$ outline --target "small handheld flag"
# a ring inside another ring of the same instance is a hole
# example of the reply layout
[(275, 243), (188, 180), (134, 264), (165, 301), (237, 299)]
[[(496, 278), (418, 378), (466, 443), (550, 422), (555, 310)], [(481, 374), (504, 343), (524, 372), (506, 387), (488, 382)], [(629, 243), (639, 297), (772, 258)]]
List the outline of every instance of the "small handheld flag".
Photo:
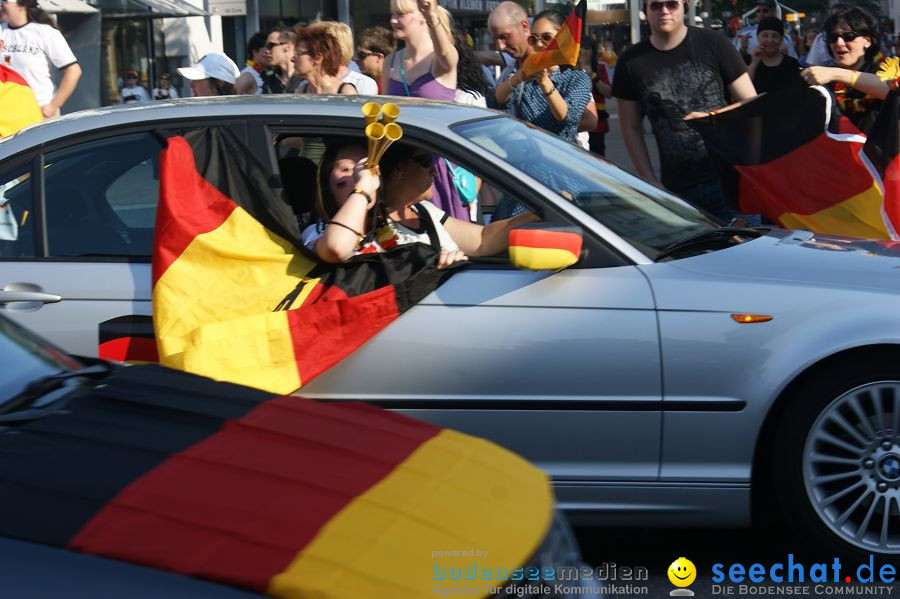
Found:
[(580, 49), (583, 26), (586, 14), (586, 0), (580, 0), (569, 15), (566, 21), (557, 33), (555, 37), (545, 49), (531, 54), (524, 62), (523, 69), (526, 76), (530, 76), (543, 69), (564, 64), (573, 66), (577, 64)]

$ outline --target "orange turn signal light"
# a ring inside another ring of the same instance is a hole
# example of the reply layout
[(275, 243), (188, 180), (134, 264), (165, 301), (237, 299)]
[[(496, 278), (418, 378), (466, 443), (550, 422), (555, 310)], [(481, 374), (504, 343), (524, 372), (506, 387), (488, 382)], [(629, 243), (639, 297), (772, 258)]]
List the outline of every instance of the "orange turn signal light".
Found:
[(731, 317), (735, 322), (743, 324), (766, 322), (773, 320), (773, 316), (768, 315), (750, 314), (731, 314)]

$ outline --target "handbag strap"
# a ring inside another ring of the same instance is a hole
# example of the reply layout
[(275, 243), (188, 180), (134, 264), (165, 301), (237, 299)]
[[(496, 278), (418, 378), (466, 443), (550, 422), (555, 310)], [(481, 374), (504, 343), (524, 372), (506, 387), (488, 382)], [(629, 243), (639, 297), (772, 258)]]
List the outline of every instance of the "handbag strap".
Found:
[(441, 244), (433, 218), (428, 209), (418, 204), (414, 204), (413, 207), (426, 229), (431, 246), (439, 251), (441, 248)]
[(407, 96), (411, 96), (410, 88), (409, 88), (406, 75), (405, 69), (403, 65), (404, 59), (404, 55), (405, 49), (401, 49), (399, 53), (400, 59), (400, 73), (404, 89)]

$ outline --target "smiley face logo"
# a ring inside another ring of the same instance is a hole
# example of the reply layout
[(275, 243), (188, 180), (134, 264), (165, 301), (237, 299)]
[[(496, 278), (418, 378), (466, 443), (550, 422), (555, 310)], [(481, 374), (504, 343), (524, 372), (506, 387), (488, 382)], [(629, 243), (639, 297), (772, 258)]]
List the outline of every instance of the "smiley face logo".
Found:
[(697, 572), (693, 563), (689, 560), (683, 557), (678, 557), (669, 567), (667, 572), (670, 582), (677, 587), (688, 587), (694, 582)]

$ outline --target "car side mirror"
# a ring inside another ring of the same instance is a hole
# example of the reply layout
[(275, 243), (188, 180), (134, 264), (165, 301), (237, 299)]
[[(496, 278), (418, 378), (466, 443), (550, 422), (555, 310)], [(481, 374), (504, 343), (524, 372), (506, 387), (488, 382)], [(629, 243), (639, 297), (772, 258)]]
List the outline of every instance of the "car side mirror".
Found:
[(515, 268), (539, 271), (546, 270), (562, 270), (577, 263), (582, 255), (583, 235), (580, 227), (562, 224), (542, 223), (530, 223), (513, 228), (509, 233), (509, 260)]

